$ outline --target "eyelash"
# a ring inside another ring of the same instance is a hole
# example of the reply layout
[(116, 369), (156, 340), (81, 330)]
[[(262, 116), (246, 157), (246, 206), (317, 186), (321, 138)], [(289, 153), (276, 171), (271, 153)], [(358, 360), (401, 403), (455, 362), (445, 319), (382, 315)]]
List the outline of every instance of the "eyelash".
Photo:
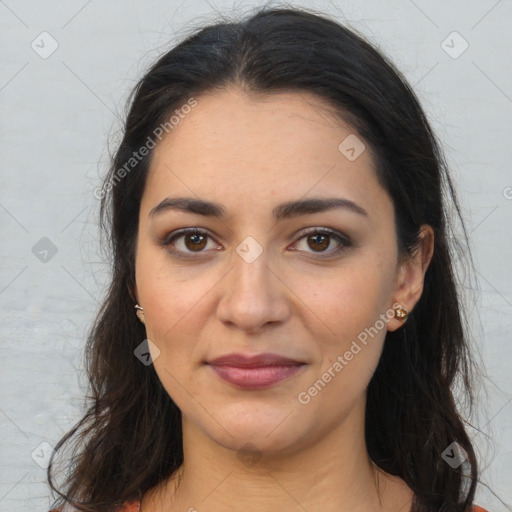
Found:
[[(317, 234), (326, 235), (333, 239), (341, 245), (336, 249), (326, 252), (312, 252), (311, 254), (319, 254), (313, 258), (322, 259), (336, 255), (351, 247), (352, 243), (349, 237), (332, 229), (326, 228), (311, 228), (306, 231), (303, 231), (297, 242), (309, 236)], [(188, 228), (171, 233), (163, 238), (159, 244), (166, 248), (175, 257), (183, 259), (194, 259), (204, 251), (190, 252), (185, 252), (171, 248), (172, 244), (178, 239), (187, 235), (194, 234), (203, 235), (211, 239), (213, 239), (208, 232), (197, 228)], [(329, 256), (321, 256), (326, 253)]]

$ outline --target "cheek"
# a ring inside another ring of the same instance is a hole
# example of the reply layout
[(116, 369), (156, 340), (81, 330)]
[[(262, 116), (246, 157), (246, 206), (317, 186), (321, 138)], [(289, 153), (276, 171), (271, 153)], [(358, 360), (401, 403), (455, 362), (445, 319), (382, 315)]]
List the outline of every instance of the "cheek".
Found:
[(310, 282), (320, 283), (321, 287), (312, 288), (305, 285), (299, 292), (304, 297), (304, 301), (321, 321), (313, 320), (310, 324), (311, 337), (316, 341), (320, 362), (314, 377), (321, 380), (316, 388), (321, 388), (325, 384), (329, 389), (322, 392), (322, 401), (348, 404), (358, 398), (364, 391), (378, 363), (386, 333), (387, 320), (386, 313), (389, 307), (392, 291), (392, 264), (379, 259), (362, 257), (350, 265), (338, 270), (336, 274), (322, 281), (314, 280)]
[(219, 279), (215, 273), (188, 266), (181, 266), (172, 262), (170, 256), (164, 248), (153, 246), (146, 240), (139, 246), (136, 263), (137, 284), (140, 300), (144, 305), (148, 334), (151, 332), (154, 338), (164, 344), (175, 336), (175, 332), (185, 330), (191, 327), (192, 319), (211, 290)]
[(203, 287), (198, 281), (184, 281), (177, 277), (156, 271), (151, 274), (151, 281), (146, 282), (149, 293), (146, 302), (148, 313), (146, 317), (146, 329), (148, 338), (157, 346), (160, 352), (158, 357), (154, 361), (154, 368), (164, 388), (172, 399), (183, 412), (191, 414), (195, 409), (189, 410), (192, 404), (191, 397), (199, 396), (204, 392), (192, 376), (201, 358), (199, 351), (200, 345), (200, 333), (198, 329), (198, 317), (201, 313), (201, 308), (204, 303), (205, 293), (210, 287)]
[[(147, 337), (158, 347), (160, 354), (155, 360), (155, 369), (168, 369), (174, 373), (175, 368), (191, 357), (193, 346), (188, 342), (194, 339), (192, 335), (194, 307), (200, 304), (202, 299), (205, 295), (205, 289), (196, 280), (183, 280), (183, 273), (174, 265), (170, 265), (166, 251), (160, 248), (141, 245), (138, 250), (136, 264), (137, 286), (140, 301), (144, 306)], [(179, 339), (186, 339), (187, 343), (178, 343)]]
[(315, 327), (317, 339), (329, 341), (329, 345), (349, 342), (356, 337), (367, 328), (374, 326), (381, 314), (385, 313), (390, 304), (393, 289), (391, 265), (381, 260), (362, 256), (355, 258), (335, 271), (327, 273), (321, 270), (306, 280), (296, 281), (297, 285), (296, 292), (310, 312), (310, 316), (316, 316), (318, 329)]
[(336, 422), (347, 415), (364, 394), (378, 364), (386, 334), (386, 322), (379, 317), (385, 312), (385, 294), (378, 287), (370, 288), (364, 285), (375, 284), (374, 280), (358, 279), (351, 282), (347, 281), (334, 292), (330, 298), (335, 306), (323, 310), (326, 314), (324, 320), (335, 334), (328, 337), (312, 333), (317, 342), (320, 361), (302, 391), (306, 400), (311, 400), (311, 408), (309, 412), (324, 415), (326, 421)]
[(152, 283), (151, 292), (145, 304), (146, 315), (146, 329), (148, 337), (159, 347), (162, 356), (160, 361), (165, 361), (168, 366), (173, 368), (185, 364), (191, 365), (194, 355), (194, 349), (198, 342), (197, 323), (197, 316), (201, 310), (201, 305), (204, 300), (208, 287), (203, 287), (198, 283), (191, 282), (187, 283), (164, 278), (158, 279), (158, 274), (155, 273), (155, 279)]

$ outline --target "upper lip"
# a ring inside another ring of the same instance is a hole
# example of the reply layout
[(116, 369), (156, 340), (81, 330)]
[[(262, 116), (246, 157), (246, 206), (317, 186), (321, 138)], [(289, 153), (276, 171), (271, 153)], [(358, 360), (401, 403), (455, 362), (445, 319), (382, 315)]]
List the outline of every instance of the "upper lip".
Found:
[(304, 364), (303, 362), (277, 354), (271, 353), (263, 353), (255, 355), (251, 355), (240, 353), (230, 353), (207, 361), (208, 364), (215, 365), (221, 365), (245, 368), (270, 366), (271, 365), (295, 365)]

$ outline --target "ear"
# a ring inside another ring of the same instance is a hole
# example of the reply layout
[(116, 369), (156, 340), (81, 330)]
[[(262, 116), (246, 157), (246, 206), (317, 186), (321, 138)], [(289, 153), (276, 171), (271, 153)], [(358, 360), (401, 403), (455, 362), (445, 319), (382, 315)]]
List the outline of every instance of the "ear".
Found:
[[(420, 238), (417, 249), (412, 256), (408, 258), (400, 264), (396, 278), (396, 284), (394, 294), (395, 302), (410, 313), (422, 295), (424, 283), (424, 277), (427, 269), (431, 261), (434, 249), (434, 233), (432, 227), (428, 225), (422, 225), (420, 229)], [(403, 325), (403, 321), (393, 318), (388, 322), (387, 331), (394, 331)]]

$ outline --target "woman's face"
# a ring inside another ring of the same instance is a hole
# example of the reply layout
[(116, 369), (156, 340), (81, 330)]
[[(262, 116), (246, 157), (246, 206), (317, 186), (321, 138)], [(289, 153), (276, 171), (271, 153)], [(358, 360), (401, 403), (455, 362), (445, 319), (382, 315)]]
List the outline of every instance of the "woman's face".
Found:
[[(399, 264), (392, 201), (377, 181), (370, 153), (352, 131), (329, 114), (321, 100), (310, 94), (284, 93), (255, 97), (234, 88), (197, 97), (196, 105), (156, 147), (141, 204), (136, 257), (136, 296), (144, 309), (147, 337), (161, 352), (154, 351), (154, 366), (167, 392), (181, 410), (185, 423), (201, 435), (236, 451), (249, 443), (264, 451), (299, 449), (327, 435), (363, 406), (367, 386), (378, 362), (386, 332), (402, 325), (398, 319), (388, 321), (397, 300), (408, 310), (414, 305), (406, 294), (407, 271)], [(274, 382), (257, 379), (257, 374), (273, 375), (271, 369), (236, 369), (211, 365), (208, 361), (233, 353), (252, 355), (271, 353), (303, 363), (299, 366), (279, 367), (281, 379)], [(215, 203), (222, 211), (204, 207), (193, 212), (161, 202), (178, 198)], [(339, 201), (338, 206), (329, 208), (305, 203), (314, 199)], [(197, 228), (201, 233), (175, 236), (178, 231)], [(220, 374), (223, 368), (235, 381), (226, 381)]]

